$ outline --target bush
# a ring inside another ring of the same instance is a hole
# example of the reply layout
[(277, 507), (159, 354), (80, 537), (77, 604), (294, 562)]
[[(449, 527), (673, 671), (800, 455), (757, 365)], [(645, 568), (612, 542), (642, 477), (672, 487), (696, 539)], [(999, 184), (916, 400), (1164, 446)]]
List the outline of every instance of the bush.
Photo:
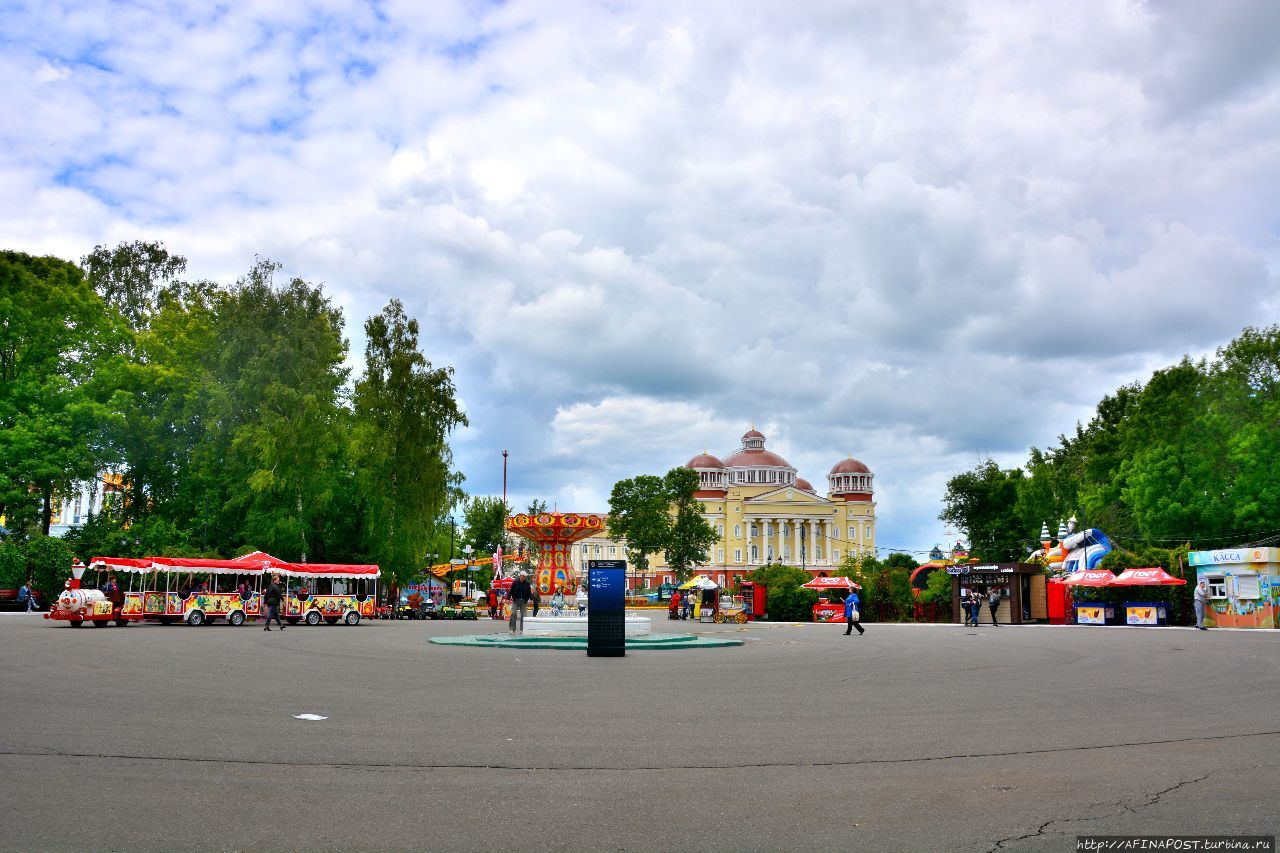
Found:
[(7, 589), (18, 589), (25, 583), (28, 577), (25, 556), (21, 548), (11, 543), (0, 541), (0, 588)]
[(801, 589), (800, 585), (809, 581), (810, 573), (797, 567), (780, 565), (767, 565), (752, 572), (751, 579), (757, 583), (764, 585), (767, 591), (766, 608), (769, 621), (809, 621), (812, 617), (812, 606), (817, 602), (817, 595), (811, 590)]
[(26, 546), (26, 564), (33, 587), (42, 592), (47, 600), (58, 595), (63, 587), (65, 581), (71, 577), (72, 553), (61, 539), (44, 536), (33, 538)]

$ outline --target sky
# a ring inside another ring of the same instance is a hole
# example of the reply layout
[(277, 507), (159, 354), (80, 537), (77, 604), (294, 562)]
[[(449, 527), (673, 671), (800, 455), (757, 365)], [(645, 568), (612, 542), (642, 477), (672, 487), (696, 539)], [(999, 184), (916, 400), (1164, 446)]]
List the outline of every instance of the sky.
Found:
[(669, 470), (705, 449), (724, 457), (752, 425), (821, 492), (830, 467), (851, 453), (874, 470), (881, 549), (923, 552), (946, 537), (938, 515), (947, 480), (987, 456), (1012, 466), (1089, 418), (1100, 397), (1183, 357), (1210, 355), (1247, 326), (1273, 325), (1280, 313), (1280, 4), (1266, 0), (1047, 3), (963, 2), (445, 2), (0, 2), (0, 78), (7, 82), (0, 136), (0, 246), (77, 260), (98, 244), (155, 239), (189, 260), (190, 276), (232, 282), (261, 256), (324, 288), (345, 314), (353, 368), (362, 363), (364, 320), (397, 297), (422, 324), (422, 349), (435, 366), (450, 365), (471, 424), (451, 442), (469, 493), (502, 494), (502, 449), (508, 450), (510, 503), (543, 499), (564, 511), (602, 511), (617, 479)]

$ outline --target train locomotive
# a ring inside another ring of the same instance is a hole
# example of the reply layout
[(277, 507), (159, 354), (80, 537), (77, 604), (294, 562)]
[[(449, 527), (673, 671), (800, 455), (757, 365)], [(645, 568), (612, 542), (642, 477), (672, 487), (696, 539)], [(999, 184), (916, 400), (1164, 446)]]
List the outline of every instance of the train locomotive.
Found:
[(79, 627), (86, 621), (90, 622), (96, 627), (104, 627), (113, 621), (123, 628), (130, 620), (122, 614), (122, 603), (111, 602), (101, 590), (81, 587), (85, 566), (77, 560), (72, 567), (73, 578), (65, 582), (65, 589), (52, 604), (48, 612), (44, 613), (44, 618), (68, 622), (71, 627)]

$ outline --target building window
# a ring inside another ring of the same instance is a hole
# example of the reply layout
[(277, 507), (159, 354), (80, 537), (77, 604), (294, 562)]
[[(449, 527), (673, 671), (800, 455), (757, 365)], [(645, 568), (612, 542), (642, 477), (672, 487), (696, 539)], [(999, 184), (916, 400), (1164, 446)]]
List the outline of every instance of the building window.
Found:
[(753, 539), (759, 535), (759, 529), (757, 524), (753, 523), (750, 526), (750, 535)]
[(1227, 598), (1227, 592), (1224, 576), (1205, 576), (1201, 578), (1207, 582), (1208, 594), (1210, 598)]
[(718, 549), (717, 554), (717, 562), (723, 564), (725, 559), (725, 549)]
[(741, 525), (735, 525), (734, 530), (734, 534), (735, 538), (741, 537)]
[(841, 557), (841, 553), (839, 549), (833, 549), (833, 560), (839, 561)]
[(597, 556), (602, 554), (602, 546), (598, 544), (594, 546), (594, 552)]
[(609, 546), (609, 552), (610, 556), (616, 556), (617, 552), (617, 546)]
[(873, 529), (872, 524), (867, 523), (866, 528), (866, 533), (865, 538), (868, 540), (872, 539)]
[(735, 563), (742, 564), (742, 553), (741, 549), (735, 549), (734, 554), (734, 559)]
[(589, 550), (590, 546), (585, 544), (581, 546), (581, 551), (584, 556), (589, 554)]
[(724, 574), (718, 574), (717, 577), (718, 583), (722, 586), (724, 586), (725, 576)]
[(673, 576), (669, 575), (665, 575), (665, 580), (664, 582), (669, 585), (673, 583)]
[(752, 545), (750, 549), (751, 559), (752, 562), (759, 562), (759, 549), (757, 545)]
[(724, 525), (718, 523), (716, 526), (716, 533), (718, 537), (723, 537), (724, 533)]

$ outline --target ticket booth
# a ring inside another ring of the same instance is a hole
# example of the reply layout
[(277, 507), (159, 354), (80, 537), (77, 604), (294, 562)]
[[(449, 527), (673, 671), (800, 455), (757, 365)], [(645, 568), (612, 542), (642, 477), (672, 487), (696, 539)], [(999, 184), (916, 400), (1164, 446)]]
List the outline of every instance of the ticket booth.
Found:
[(961, 599), (975, 589), (984, 597), (979, 623), (989, 623), (991, 614), (987, 602), (987, 593), (993, 589), (1000, 591), (1001, 600), (996, 612), (996, 619), (1001, 624), (1023, 624), (1047, 621), (1049, 617), (1046, 578), (1042, 567), (1038, 564), (1007, 563), (986, 565), (966, 564), (947, 566), (946, 571), (953, 579), (953, 620), (960, 624), (965, 620), (961, 607)]

